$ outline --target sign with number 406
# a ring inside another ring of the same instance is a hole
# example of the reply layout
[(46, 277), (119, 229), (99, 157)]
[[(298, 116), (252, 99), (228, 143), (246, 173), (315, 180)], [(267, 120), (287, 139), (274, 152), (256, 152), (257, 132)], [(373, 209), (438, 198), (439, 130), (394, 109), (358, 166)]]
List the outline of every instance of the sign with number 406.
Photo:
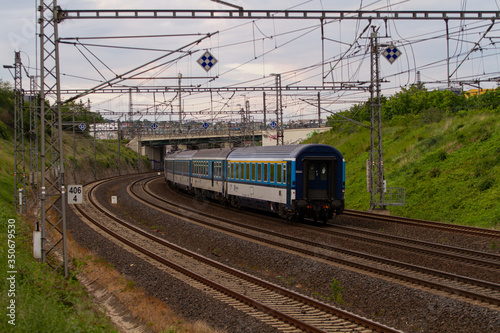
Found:
[(80, 204), (82, 203), (83, 191), (83, 186), (81, 185), (68, 185), (68, 204)]

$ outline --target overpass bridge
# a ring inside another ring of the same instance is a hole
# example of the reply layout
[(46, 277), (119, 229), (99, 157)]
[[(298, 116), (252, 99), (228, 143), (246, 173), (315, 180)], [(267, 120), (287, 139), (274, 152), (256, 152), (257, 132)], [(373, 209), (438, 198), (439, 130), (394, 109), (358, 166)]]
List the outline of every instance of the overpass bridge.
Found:
[[(258, 145), (267, 146), (276, 145), (277, 139), (277, 135), (275, 130), (263, 130), (245, 131), (238, 129), (219, 129), (213, 130), (196, 129), (180, 132), (172, 132), (168, 133), (151, 130), (142, 131), (126, 145), (143, 156), (147, 156), (151, 164), (154, 169), (161, 169), (163, 160), (166, 150), (173, 149), (193, 150), (198, 149), (222, 148), (233, 147)], [(328, 131), (330, 127), (316, 127), (312, 128), (306, 128), (284, 129), (284, 144), (298, 144), (314, 133)]]

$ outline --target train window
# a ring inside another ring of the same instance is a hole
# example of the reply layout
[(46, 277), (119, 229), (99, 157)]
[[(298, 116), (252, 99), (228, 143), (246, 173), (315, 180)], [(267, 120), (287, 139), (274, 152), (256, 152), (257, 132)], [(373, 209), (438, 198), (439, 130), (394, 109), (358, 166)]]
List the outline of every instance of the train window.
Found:
[(227, 178), (230, 179), (232, 178), (232, 163), (227, 163)]
[(278, 164), (277, 167), (277, 183), (281, 183), (282, 181), (282, 164)]
[(250, 164), (248, 163), (244, 163), (245, 168), (245, 172), (244, 179), (249, 180), (250, 180)]
[(251, 175), (252, 181), (255, 181), (256, 179), (256, 163), (252, 163), (251, 166), (251, 167), (252, 172), (251, 170), (252, 177)]
[(309, 172), (308, 179), (311, 181), (315, 180), (315, 165), (313, 164), (312, 163), (309, 167)]
[(263, 164), (257, 164), (257, 181), (262, 181), (262, 168)]
[(287, 181), (287, 165), (285, 164), (283, 164), (283, 183), (285, 183), (286, 185)]
[(270, 182), (273, 183), (275, 182), (275, 170), (276, 164), (270, 164)]
[(234, 163), (235, 170), (234, 173), (234, 178), (236, 179), (240, 179), (240, 168), (239, 163)]
[(264, 165), (263, 163), (263, 181), (266, 182), (268, 181), (268, 172), (269, 164), (265, 163)]
[(321, 180), (327, 180), (328, 174), (327, 170), (327, 166), (326, 164), (322, 164), (321, 167)]

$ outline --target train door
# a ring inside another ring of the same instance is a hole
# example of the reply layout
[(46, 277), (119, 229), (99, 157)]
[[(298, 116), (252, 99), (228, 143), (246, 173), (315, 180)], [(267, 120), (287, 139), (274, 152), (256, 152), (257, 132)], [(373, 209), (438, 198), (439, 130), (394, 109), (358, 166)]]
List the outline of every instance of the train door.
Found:
[(210, 171), (209, 171), (211, 175), (211, 186), (214, 187), (214, 173), (215, 175), (214, 161), (211, 161), (210, 164)]
[(305, 194), (307, 199), (312, 200), (328, 200), (332, 196), (334, 176), (333, 175), (334, 171), (333, 170), (334, 160), (313, 159), (305, 161), (304, 165), (306, 173), (305, 176)]

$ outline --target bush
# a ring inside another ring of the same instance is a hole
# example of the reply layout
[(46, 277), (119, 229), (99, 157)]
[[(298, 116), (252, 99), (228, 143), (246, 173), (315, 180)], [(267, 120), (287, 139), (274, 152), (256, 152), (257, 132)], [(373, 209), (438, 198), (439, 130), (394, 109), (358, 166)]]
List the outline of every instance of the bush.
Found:
[(495, 180), (491, 178), (487, 178), (479, 182), (478, 187), (478, 189), (482, 192), (487, 190), (493, 187)]
[(8, 140), (9, 136), (8, 134), (6, 125), (0, 120), (0, 138), (6, 140)]
[(436, 167), (432, 168), (429, 172), (429, 176), (432, 178), (436, 178), (440, 176), (441, 172), (441, 171), (439, 167)]

